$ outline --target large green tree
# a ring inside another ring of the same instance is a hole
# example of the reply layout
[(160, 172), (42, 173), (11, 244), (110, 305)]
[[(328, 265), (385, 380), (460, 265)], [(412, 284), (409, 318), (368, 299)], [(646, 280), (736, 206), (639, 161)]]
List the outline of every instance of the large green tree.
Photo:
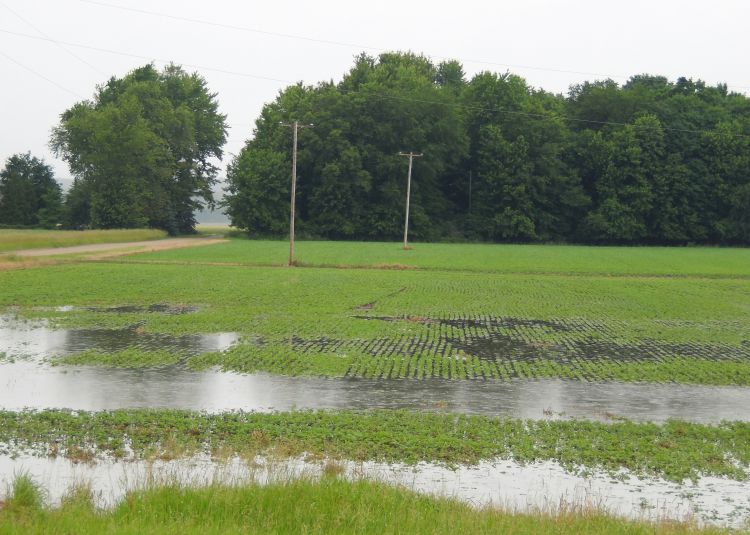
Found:
[(62, 213), (62, 190), (60, 184), (55, 180), (53, 169), (42, 160), (27, 154), (16, 154), (8, 158), (3, 169), (0, 173), (0, 224), (26, 226), (39, 226), (51, 228), (61, 222)]
[(179, 66), (171, 65), (159, 71), (152, 65), (146, 65), (121, 78), (113, 78), (98, 88), (93, 99), (78, 103), (62, 114), (60, 124), (53, 130), (51, 145), (58, 155), (67, 161), (76, 179), (69, 197), (68, 210), (72, 224), (104, 228), (150, 226), (164, 229), (173, 234), (194, 231), (194, 212), (206, 203), (213, 205), (212, 187), (216, 182), (217, 162), (222, 156), (222, 147), (226, 139), (226, 117), (219, 112), (215, 94), (210, 92), (204, 79), (198, 75), (186, 73)]
[(298, 224), (305, 234), (336, 239), (397, 239), (402, 231), (407, 161), (397, 152), (413, 150), (425, 154), (414, 163), (410, 229), (415, 239), (475, 239), (491, 241), (572, 241), (602, 243), (750, 243), (750, 99), (720, 84), (715, 86), (685, 78), (674, 80), (640, 73), (621, 85), (611, 79), (572, 86), (566, 96), (531, 87), (521, 76), (482, 72), (467, 80), (460, 62), (448, 61), (437, 64), (412, 53), (389, 53), (374, 57), (359, 55), (340, 81), (287, 87), (263, 109), (250, 140), (228, 168), (227, 211), (235, 225), (255, 234), (281, 235), (287, 231), (291, 161), (291, 131), (279, 123), (315, 123), (315, 128), (300, 131), (298, 169)]
[(358, 56), (353, 67), (338, 84), (324, 83), (316, 87), (292, 86), (283, 91), (274, 102), (267, 105), (256, 123), (255, 134), (229, 168), (227, 208), (234, 225), (254, 233), (274, 233), (286, 228), (287, 209), (275, 205), (288, 199), (292, 132), (280, 124), (298, 120), (303, 123), (314, 123), (314, 128), (300, 131), (298, 169), (298, 203), (301, 228), (310, 234), (334, 238), (394, 239), (402, 232), (407, 162), (398, 152), (411, 150), (424, 153), (425, 157), (415, 161), (411, 199), (413, 236), (417, 238), (438, 238), (451, 221), (453, 206), (449, 198), (450, 181), (459, 171), (468, 146), (460, 110), (453, 105), (463, 82), (462, 73), (455, 65), (436, 66), (424, 57), (411, 54), (383, 54), (376, 59), (365, 55)]

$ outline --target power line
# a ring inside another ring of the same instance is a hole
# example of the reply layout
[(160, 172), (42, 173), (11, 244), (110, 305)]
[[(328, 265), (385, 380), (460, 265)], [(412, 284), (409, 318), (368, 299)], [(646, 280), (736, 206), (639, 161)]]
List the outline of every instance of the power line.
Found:
[[(4, 3), (0, 1), (0, 6), (1, 6), (10, 12), (40, 35), (49, 38), (47, 34), (38, 28), (28, 20)], [(106, 74), (95, 66), (90, 63), (65, 47), (62, 44), (56, 43), (58, 47), (78, 61), (84, 64), (100, 74), (106, 76)]]
[[(91, 50), (99, 52), (148, 61), (152, 61), (165, 64), (173, 63), (173, 60), (160, 59), (152, 56), (146, 56), (103, 48), (64, 41), (46, 37), (42, 37), (4, 29), (0, 28), (0, 32), (21, 37), (45, 41), (53, 43), (57, 43), (73, 47)], [(197, 69), (214, 72), (258, 79), (288, 84), (293, 82), (286, 80), (269, 77), (234, 71), (210, 67), (201, 65), (180, 62), (181, 65)]]
[(4, 52), (0, 51), (0, 55), (4, 56), (5, 58), (42, 79), (64, 91), (73, 95), (79, 98), (84, 98), (79, 94), (65, 87), (53, 80), (8, 55)]
[[(368, 97), (384, 100), (393, 100), (421, 104), (427, 104), (465, 109), (469, 111), (488, 112), (547, 120), (555, 120), (603, 126), (616, 126), (620, 127), (629, 126), (636, 128), (648, 129), (651, 127), (642, 127), (630, 123), (611, 121), (602, 121), (576, 118), (557, 114), (551, 114), (528, 112), (507, 109), (499, 107), (489, 107), (469, 105), (393, 95), (369, 93)], [(75, 43), (21, 33), (0, 28), (0, 32), (26, 38), (64, 44), (68, 46), (92, 50), (127, 57), (167, 64), (173, 63), (173, 60), (168, 60)], [(235, 71), (182, 62), (176, 62), (180, 65), (201, 70), (287, 84), (302, 83), (286, 79), (273, 78), (239, 71)], [(685, 133), (706, 134), (713, 132), (708, 130), (677, 128), (662, 125), (661, 130)], [(363, 93), (358, 90), (353, 90), (332, 86), (341, 93)], [(731, 137), (750, 137), (750, 135), (733, 133)]]
[[(348, 42), (317, 38), (303, 35), (278, 32), (231, 24), (210, 21), (203, 19), (182, 16), (119, 5), (97, 0), (78, 0), (82, 3), (141, 14), (214, 27), (283, 38), (356, 49), (380, 52), (388, 52), (386, 48)], [(609, 74), (556, 68), (496, 62), (476, 59), (451, 57), (432, 54), (426, 54), (429, 57), (444, 61), (457, 59), (464, 63), (470, 63), (515, 69), (531, 70), (588, 76), (599, 78), (614, 78), (627, 80), (631, 76)], [(727, 84), (728, 86), (739, 89), (750, 89), (750, 86)]]
[(376, 51), (381, 51), (381, 48), (353, 43), (342, 42), (292, 34), (276, 32), (241, 26), (223, 23), (214, 22), (181, 16), (162, 13), (101, 2), (93, 0), (80, 0), (81, 2), (98, 6), (117, 9), (153, 16), (161, 17), (169, 19), (233, 30), (291, 39), (302, 40), (310, 42), (333, 45), (351, 48), (364, 49)]

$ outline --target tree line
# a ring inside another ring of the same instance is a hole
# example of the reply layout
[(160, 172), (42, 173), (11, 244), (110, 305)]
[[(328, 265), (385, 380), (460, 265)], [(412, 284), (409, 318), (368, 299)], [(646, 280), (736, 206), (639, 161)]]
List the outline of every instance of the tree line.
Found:
[[(300, 132), (298, 162), (298, 227), (305, 236), (332, 239), (395, 240), (402, 232), (407, 163), (399, 151), (416, 151), (425, 155), (414, 162), (410, 233), (416, 240), (551, 241), (641, 244), (750, 244), (750, 99), (721, 85), (711, 86), (699, 81), (638, 74), (621, 85), (611, 80), (575, 84), (565, 96), (531, 87), (522, 77), (509, 73), (482, 72), (469, 79), (458, 61), (436, 63), (412, 53), (385, 53), (377, 57), (361, 54), (340, 81), (287, 87), (262, 109), (250, 139), (228, 165), (223, 206), (234, 225), (256, 236), (283, 236), (288, 230), (292, 134), (281, 125), (295, 120), (316, 125)], [(54, 151), (68, 163), (76, 180), (58, 211), (46, 209), (41, 197), (61, 198), (38, 187), (36, 210), (16, 210), (27, 214), (43, 212), (28, 224), (49, 224), (51, 211), (67, 225), (97, 228), (153, 226), (175, 233), (193, 231), (197, 207), (215, 202), (212, 196), (226, 135), (226, 120), (204, 79), (172, 65), (160, 70), (148, 65), (98, 87), (93, 99), (78, 103), (63, 113), (50, 141)], [(9, 160), (0, 176), (0, 223), (11, 224), (9, 180), (20, 154)]]
[(309, 235), (335, 239), (397, 240), (402, 229), (405, 190), (406, 162), (397, 155), (402, 149), (425, 153), (414, 163), (411, 207), (415, 239), (470, 239), (492, 241), (567, 241), (605, 243), (750, 243), (750, 99), (721, 85), (713, 86), (683, 78), (673, 82), (661, 76), (636, 75), (621, 86), (613, 81), (587, 82), (572, 87), (566, 96), (531, 87), (523, 78), (509, 73), (482, 72), (468, 80), (458, 61), (435, 63), (420, 55), (393, 53), (373, 57), (361, 54), (340, 82), (289, 86), (261, 111), (253, 136), (228, 168), (227, 211), (235, 225), (257, 235), (285, 233), (289, 190), (290, 134), (278, 124), (296, 119), (316, 126), (300, 133), (298, 202), (301, 230)]

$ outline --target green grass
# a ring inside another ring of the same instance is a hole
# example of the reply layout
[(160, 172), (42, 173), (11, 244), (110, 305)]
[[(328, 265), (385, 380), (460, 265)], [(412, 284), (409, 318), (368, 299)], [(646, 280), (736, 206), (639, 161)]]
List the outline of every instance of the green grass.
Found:
[(0, 230), (0, 252), (12, 251), (36, 248), (64, 247), (79, 245), (150, 240), (166, 237), (166, 233), (160, 230), (150, 229), (128, 229), (126, 230), (97, 230), (75, 231), (47, 230)]
[[(296, 261), (302, 266), (335, 267), (370, 267), (510, 273), (530, 273), (620, 275), (750, 277), (750, 248), (675, 247), (606, 247), (555, 245), (447, 244), (414, 244), (413, 249), (404, 251), (397, 243), (300, 241), (296, 245)], [(288, 243), (283, 241), (233, 240), (227, 243), (201, 248), (173, 250), (142, 254), (130, 258), (134, 261), (216, 263), (234, 263), (246, 265), (285, 265), (288, 257)]]
[(512, 513), (486, 507), (478, 509), (451, 499), (421, 495), (405, 489), (371, 482), (325, 478), (321, 480), (304, 479), (258, 486), (212, 486), (204, 488), (190, 488), (167, 485), (129, 493), (113, 510), (101, 511), (94, 508), (85, 490), (75, 493), (56, 508), (17, 504), (13, 496), (7, 509), (0, 509), (0, 534), (36, 534), (199, 534), (252, 533), (275, 534), (297, 533), (316, 534), (465, 534), (504, 533), (544, 535), (589, 534), (646, 535), (715, 534), (728, 532), (715, 528), (699, 528), (689, 525), (663, 522), (655, 524), (617, 519), (593, 510), (562, 511), (531, 514)]
[(425, 461), (454, 465), (508, 457), (522, 463), (553, 460), (575, 473), (584, 469), (602, 469), (614, 473), (623, 468), (637, 475), (657, 476), (677, 482), (709, 475), (746, 480), (750, 466), (750, 424), (738, 422), (713, 426), (676, 421), (660, 424), (619, 421), (608, 423), (584, 421), (528, 421), (477, 416), (385, 410), (369, 411), (303, 411), (272, 413), (224, 413), (215, 415), (177, 410), (119, 410), (108, 412), (74, 412), (63, 410), (0, 412), (0, 440), (8, 455), (24, 451), (86, 459), (102, 454), (123, 457), (126, 443), (139, 458), (173, 458), (197, 452), (208, 452), (219, 455), (236, 454), (251, 457), (260, 454), (294, 456), (304, 454), (340, 459), (414, 463)]

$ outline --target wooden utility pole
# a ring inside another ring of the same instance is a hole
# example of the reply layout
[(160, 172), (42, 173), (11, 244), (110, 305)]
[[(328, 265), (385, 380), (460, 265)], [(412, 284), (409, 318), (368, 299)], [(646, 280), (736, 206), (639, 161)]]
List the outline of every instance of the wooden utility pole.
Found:
[(413, 158), (423, 156), (423, 154), (418, 154), (411, 152), (408, 153), (400, 152), (399, 155), (409, 157), (409, 162), (407, 180), (407, 188), (406, 203), (404, 232), (403, 249), (409, 249), (408, 242), (408, 229), (409, 221), (410, 199), (411, 178), (413, 162)]
[(284, 123), (279, 123), (284, 126), (291, 127), (293, 131), (292, 169), (291, 190), (290, 213), (290, 234), (289, 255), (288, 266), (294, 266), (294, 243), (295, 239), (296, 187), (297, 175), (296, 177), (297, 159), (298, 131), (301, 128), (313, 127), (313, 124), (300, 125), (296, 119), (293, 123), (288, 124)]

